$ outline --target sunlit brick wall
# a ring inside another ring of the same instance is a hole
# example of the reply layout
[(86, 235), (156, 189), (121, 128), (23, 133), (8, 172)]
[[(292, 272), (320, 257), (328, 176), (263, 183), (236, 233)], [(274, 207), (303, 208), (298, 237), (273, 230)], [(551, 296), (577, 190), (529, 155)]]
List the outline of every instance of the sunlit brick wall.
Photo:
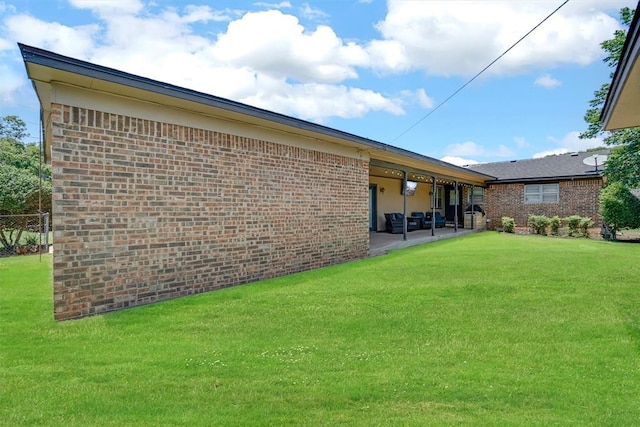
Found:
[(489, 228), (501, 227), (501, 216), (509, 216), (514, 218), (517, 227), (527, 227), (528, 214), (543, 215), (550, 217), (557, 215), (562, 218), (572, 215), (577, 215), (591, 218), (594, 222), (595, 226), (599, 227), (602, 223), (598, 212), (599, 202), (598, 204), (599, 192), (602, 187), (602, 179), (578, 179), (559, 182), (559, 203), (524, 203), (524, 194), (525, 188), (523, 183), (491, 184), (485, 192), (485, 206), (490, 223)]
[(54, 234), (54, 314), (57, 319), (73, 318), (202, 292), (320, 267), (366, 256), (368, 251), (368, 161), (292, 146), (108, 113), (54, 104), (52, 115), (53, 218)]

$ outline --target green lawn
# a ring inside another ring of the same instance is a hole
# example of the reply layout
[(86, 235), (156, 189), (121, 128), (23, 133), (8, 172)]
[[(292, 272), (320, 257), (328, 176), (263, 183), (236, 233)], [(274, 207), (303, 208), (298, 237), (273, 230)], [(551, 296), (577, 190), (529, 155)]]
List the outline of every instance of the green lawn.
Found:
[(0, 259), (0, 425), (54, 425), (58, 426), (123, 425), (310, 425), (537, 425), (637, 425), (640, 413), (640, 244), (511, 235), (488, 232), (396, 251), (392, 254), (220, 291), (79, 320), (57, 323), (52, 320), (51, 258), (34, 256)]

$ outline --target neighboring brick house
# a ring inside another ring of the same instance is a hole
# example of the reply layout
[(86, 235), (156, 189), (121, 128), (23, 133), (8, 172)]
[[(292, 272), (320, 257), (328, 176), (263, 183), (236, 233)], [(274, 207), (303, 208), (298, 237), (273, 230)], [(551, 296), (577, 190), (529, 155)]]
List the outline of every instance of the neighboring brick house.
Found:
[(60, 320), (100, 313), (293, 273), (368, 256), (370, 229), (375, 222), (375, 194), (382, 196), (383, 185), (388, 188), (382, 203), (402, 213), (401, 181), (384, 178), (389, 170), (420, 182), (425, 195), (433, 182), (469, 187), (482, 185), (489, 176), (409, 151), (302, 120), (26, 46), (20, 45), (26, 68), (42, 106), (45, 154), (52, 167), (54, 252), (53, 257), (54, 317)]
[(488, 180), (483, 203), (479, 203), (485, 209), (489, 228), (501, 227), (501, 218), (505, 216), (514, 217), (517, 226), (526, 226), (529, 214), (565, 217), (575, 215), (591, 218), (597, 227), (601, 225), (599, 214), (599, 192), (603, 185), (602, 166), (597, 172), (594, 166), (589, 166), (584, 163), (585, 159), (596, 154), (608, 154), (608, 149), (599, 151), (574, 153), (550, 156), (542, 158), (481, 164), (467, 166), (470, 169), (495, 176), (496, 180)]

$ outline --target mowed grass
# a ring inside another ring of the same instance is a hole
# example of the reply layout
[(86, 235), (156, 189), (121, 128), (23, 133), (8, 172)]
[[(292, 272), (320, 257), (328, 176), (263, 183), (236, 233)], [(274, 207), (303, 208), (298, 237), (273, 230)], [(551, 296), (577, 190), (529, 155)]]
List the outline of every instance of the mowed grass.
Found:
[(156, 426), (193, 425), (416, 425), (637, 425), (640, 419), (640, 245), (486, 232), (393, 252), (388, 255), (215, 292), (79, 320), (57, 323), (52, 320), (51, 257), (32, 256), (0, 259), (0, 425), (152, 425)]

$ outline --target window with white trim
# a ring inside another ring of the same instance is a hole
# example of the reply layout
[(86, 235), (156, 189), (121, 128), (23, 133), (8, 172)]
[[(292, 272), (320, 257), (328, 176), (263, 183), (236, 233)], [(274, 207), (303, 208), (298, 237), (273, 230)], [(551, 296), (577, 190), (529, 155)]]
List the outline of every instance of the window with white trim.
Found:
[(437, 209), (441, 209), (443, 205), (443, 200), (444, 190), (442, 186), (437, 186), (436, 189), (436, 196), (435, 201), (436, 205), (435, 208)]
[(482, 187), (472, 187), (472, 188), (469, 192), (469, 203), (475, 204), (484, 203), (484, 190), (486, 190)]
[(552, 183), (550, 184), (525, 184), (525, 203), (555, 203), (559, 201), (559, 183)]

